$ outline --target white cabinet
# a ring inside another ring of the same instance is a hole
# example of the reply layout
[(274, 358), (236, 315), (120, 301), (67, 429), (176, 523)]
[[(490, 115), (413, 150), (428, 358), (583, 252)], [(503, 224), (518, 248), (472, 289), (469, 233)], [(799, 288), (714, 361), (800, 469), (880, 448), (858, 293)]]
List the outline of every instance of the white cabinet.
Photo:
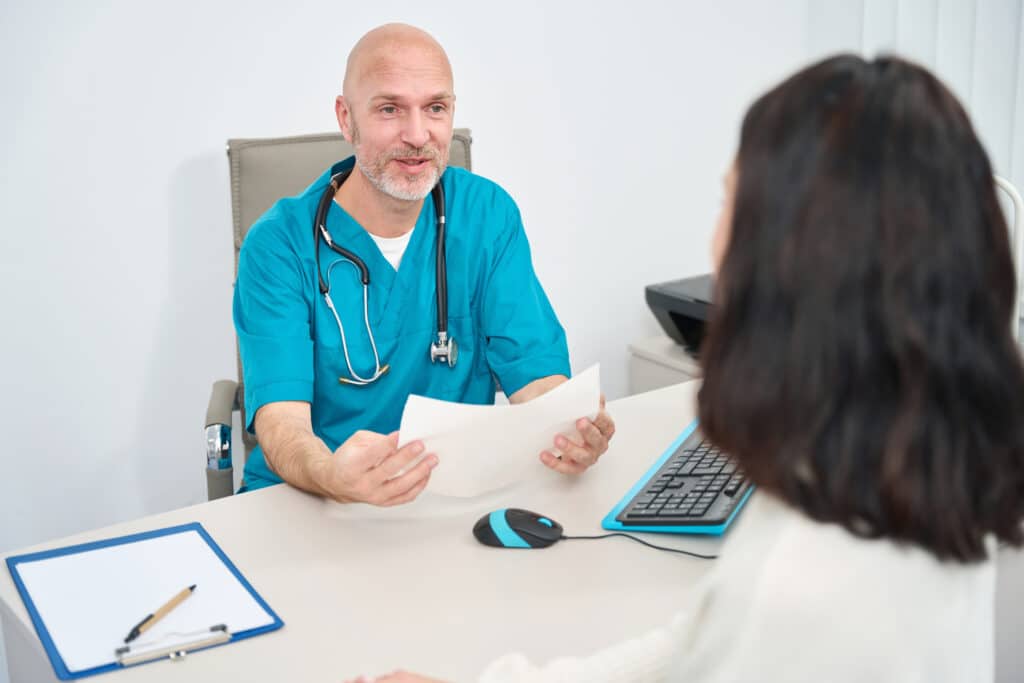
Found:
[(698, 378), (701, 374), (699, 365), (696, 359), (684, 350), (684, 348), (665, 335), (661, 335), (629, 343), (629, 394), (636, 394)]

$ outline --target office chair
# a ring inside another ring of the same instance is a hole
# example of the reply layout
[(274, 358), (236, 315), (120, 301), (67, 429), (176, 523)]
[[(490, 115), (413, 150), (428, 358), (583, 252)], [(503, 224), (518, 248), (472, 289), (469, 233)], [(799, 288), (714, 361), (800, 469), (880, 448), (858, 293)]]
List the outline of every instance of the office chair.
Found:
[[(278, 199), (298, 194), (331, 165), (353, 154), (353, 150), (340, 133), (329, 133), (286, 137), (228, 140), (227, 151), (230, 172), (235, 273), (237, 278), (239, 252), (248, 228)], [(233, 412), (238, 410), (241, 416), (244, 451), (246, 459), (257, 442), (255, 436), (245, 430), (244, 379), (236, 341), (237, 380), (219, 380), (213, 384), (206, 416), (205, 431), (207, 447), (207, 484), (208, 500), (233, 494), (232, 443), (231, 429)], [(471, 170), (471, 134), (468, 128), (456, 128), (450, 146), (449, 165)]]
[[(995, 608), (995, 683), (1007, 683), (1024, 680), (1024, 655), (1020, 653), (1019, 642), (1020, 633), (1024, 631), (1024, 552), (1007, 547), (1000, 547), (997, 553), (997, 578)], [(1021, 293), (1024, 276), (1024, 202), (1016, 188), (1005, 179), (995, 176), (996, 185), (1011, 199), (1014, 212), (1011, 228), (1011, 244), (1015, 266), (1018, 274), (1018, 283), (1012, 321), (1014, 337), (1021, 342), (1021, 316), (1024, 311)]]
[(1021, 319), (1024, 314), (1024, 301), (1022, 301), (1021, 292), (1024, 285), (1024, 243), (1024, 202), (1016, 187), (1007, 180), (998, 176), (994, 176), (996, 186), (1008, 196), (1014, 208), (1013, 220), (1010, 225), (1011, 247), (1014, 264), (1018, 274), (1018, 285), (1013, 307), (1012, 328), (1015, 340), (1021, 341)]

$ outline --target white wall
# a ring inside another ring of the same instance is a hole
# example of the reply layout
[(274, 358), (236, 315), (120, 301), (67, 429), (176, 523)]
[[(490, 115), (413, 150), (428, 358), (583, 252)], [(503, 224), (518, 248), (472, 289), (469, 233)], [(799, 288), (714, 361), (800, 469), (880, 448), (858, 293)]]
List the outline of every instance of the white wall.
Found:
[[(389, 20), (404, 20), (432, 31), (450, 52), (459, 97), (456, 124), (474, 129), (474, 169), (502, 183), (520, 202), (539, 273), (569, 333), (574, 368), (601, 361), (606, 391), (612, 399), (625, 393), (626, 344), (658, 330), (643, 301), (643, 285), (709, 270), (708, 239), (742, 112), (753, 97), (813, 54), (865, 46), (839, 30), (850, 16), (881, 23), (889, 8), (922, 4), (801, 0), (704, 2), (436, 2), (342, 3), (319, 0), (167, 3), (107, 0), (36, 3), (24, 0), (0, 7), (0, 131), (4, 164), (0, 182), (0, 287), (7, 319), (0, 337), (3, 377), (0, 412), (5, 439), (0, 487), (0, 552), (203, 499), (201, 424), (211, 380), (234, 375), (229, 191), (224, 142), (228, 137), (267, 136), (333, 130), (333, 106), (348, 49), (365, 30)], [(978, 67), (973, 73), (983, 126), (990, 119), (986, 104), (1005, 88), (1024, 112), (1020, 72), (999, 71), (998, 84)], [(993, 122), (988, 139), (1008, 146), (996, 164), (1024, 174), (1024, 126)], [(978, 44), (1012, 14), (1020, 53), (1020, 1), (978, 3)], [(916, 30), (899, 28), (896, 39), (915, 45)], [(938, 25), (955, 37), (961, 24), (953, 20)], [(962, 11), (939, 2), (936, 17)]]
[(8, 6), (0, 31), (0, 66), (8, 106), (3, 107), (5, 173), (0, 204), (3, 276), (8, 323), (1, 341), (5, 364), (2, 400), (8, 476), (0, 480), (3, 520), (0, 551), (196, 501), (203, 497), (201, 425), (210, 381), (234, 374), (229, 193), (224, 141), (229, 137), (289, 134), (333, 129), (333, 104), (348, 49), (365, 29), (400, 18), (433, 31), (451, 53), (459, 98), (456, 122), (474, 129), (474, 169), (501, 182), (520, 202), (539, 272), (568, 330), (576, 368), (601, 360), (609, 396), (624, 394), (626, 343), (658, 329), (643, 302), (644, 284), (708, 270), (707, 242), (719, 198), (719, 175), (729, 161), (744, 103), (803, 58), (805, 5), (796, 0), (765, 9), (761, 4), (522, 2), (501, 11), (470, 3), (394, 2), (380, 8), (326, 2), (260, 3), (149, 3), (111, 1)]

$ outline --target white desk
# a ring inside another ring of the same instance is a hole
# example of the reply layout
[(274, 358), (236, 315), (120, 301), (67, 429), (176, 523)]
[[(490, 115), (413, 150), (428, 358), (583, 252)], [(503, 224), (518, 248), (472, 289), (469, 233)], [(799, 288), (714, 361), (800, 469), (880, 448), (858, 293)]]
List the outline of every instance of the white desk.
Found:
[[(453, 516), (401, 521), (342, 518), (334, 506), (284, 485), (141, 519), (20, 550), (16, 554), (193, 521), (201, 523), (286, 623), (279, 631), (191, 655), (183, 661), (153, 663), (89, 679), (125, 683), (133, 681), (337, 681), (360, 673), (375, 674), (402, 667), (453, 680), (470, 680), (494, 657), (516, 649), (539, 661), (566, 654), (583, 654), (665, 623), (681, 603), (685, 592), (713, 563), (652, 550), (625, 539), (562, 541), (544, 550), (493, 549), (479, 545), (470, 532), (474, 522), (486, 512), (505, 505), (534, 509), (563, 524), (567, 534), (600, 534), (600, 520), (692, 418), (695, 382), (611, 402), (609, 408), (617, 422), (617, 434), (600, 464), (578, 479), (543, 470), (540, 483), (506, 492)], [(53, 681), (53, 673), (7, 570), (0, 576), (0, 608), (12, 683)], [(711, 554), (718, 550), (719, 540), (657, 535), (654, 541)]]

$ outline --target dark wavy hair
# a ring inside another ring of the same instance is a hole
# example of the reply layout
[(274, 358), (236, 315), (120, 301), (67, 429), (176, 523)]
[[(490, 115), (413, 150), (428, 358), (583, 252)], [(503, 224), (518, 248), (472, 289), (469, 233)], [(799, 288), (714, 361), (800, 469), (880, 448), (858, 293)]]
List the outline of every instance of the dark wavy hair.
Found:
[(998, 205), (990, 163), (963, 109), (951, 93), (926, 69), (891, 56), (869, 61), (843, 54), (802, 70), (757, 100), (745, 115), (737, 161), (738, 175), (730, 240), (717, 277), (714, 308), (702, 354), (704, 380), (698, 399), (701, 426), (709, 439), (734, 456), (755, 484), (819, 521), (840, 524), (858, 536), (914, 543), (941, 559), (968, 562), (986, 559), (985, 535), (991, 534), (1015, 546), (1024, 543), (1024, 368), (1010, 328), (1016, 284), (1005, 220)]

